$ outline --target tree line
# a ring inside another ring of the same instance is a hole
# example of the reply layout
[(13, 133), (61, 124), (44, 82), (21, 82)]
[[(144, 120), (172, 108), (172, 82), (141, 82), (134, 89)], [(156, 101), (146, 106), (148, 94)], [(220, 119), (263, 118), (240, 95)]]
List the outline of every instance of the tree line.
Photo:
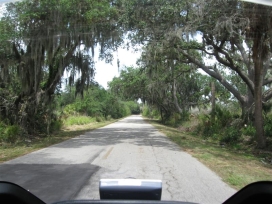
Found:
[[(240, 125), (252, 123), (256, 130), (255, 138), (259, 148), (265, 148), (267, 137), (264, 130), (265, 122), (265, 112), (270, 106), (270, 100), (272, 96), (271, 85), (271, 13), (269, 7), (257, 4), (246, 3), (236, 0), (227, 1), (217, 0), (187, 0), (183, 1), (175, 0), (105, 0), (101, 1), (91, 0), (52, 0), (23, 0), (25, 1), (8, 4), (0, 23), (1, 48), (0, 49), (1, 77), (0, 88), (1, 118), (24, 128), (27, 132), (31, 132), (37, 121), (43, 120), (44, 116), (36, 120), (37, 112), (47, 115), (52, 115), (50, 107), (60, 87), (64, 72), (69, 72), (68, 84), (75, 87), (75, 92), (83, 95), (86, 87), (92, 86), (92, 77), (95, 71), (93, 59), (95, 46), (100, 46), (100, 58), (108, 62), (112, 61), (112, 52), (129, 40), (131, 46), (141, 44), (143, 48), (142, 56), (138, 63), (139, 69), (123, 71), (123, 75), (130, 79), (121, 86), (117, 81), (122, 79), (115, 79), (111, 84), (111, 88), (115, 93), (122, 92), (122, 97), (135, 100), (140, 97), (143, 101), (157, 106), (163, 121), (175, 113), (185, 115), (191, 107), (200, 106), (208, 103), (212, 99), (225, 102), (230, 101), (237, 101), (240, 107)], [(215, 90), (211, 87), (216, 87), (220, 96), (208, 95), (209, 89)], [(208, 76), (201, 75), (200, 68)], [(81, 76), (76, 79), (77, 73)]]

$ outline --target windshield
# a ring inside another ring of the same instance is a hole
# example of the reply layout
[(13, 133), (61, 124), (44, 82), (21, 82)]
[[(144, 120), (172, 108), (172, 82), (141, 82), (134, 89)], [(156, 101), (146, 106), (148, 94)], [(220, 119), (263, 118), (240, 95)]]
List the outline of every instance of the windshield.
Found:
[(100, 199), (99, 188), (99, 179), (145, 179), (162, 181), (162, 200), (195, 202), (200, 203), (221, 203), (248, 184), (257, 181), (272, 180), (272, 90), (271, 84), (272, 24), (271, 1), (205, 0), (24, 0), (20, 1), (0, 0), (0, 180), (13, 182), (22, 186), (46, 202), (50, 203), (63, 200)]

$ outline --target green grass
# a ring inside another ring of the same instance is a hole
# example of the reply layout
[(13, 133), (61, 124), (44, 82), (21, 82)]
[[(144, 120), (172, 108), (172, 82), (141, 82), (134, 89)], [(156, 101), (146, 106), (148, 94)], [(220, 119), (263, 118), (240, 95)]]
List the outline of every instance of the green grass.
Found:
[(32, 152), (64, 141), (75, 137), (83, 134), (88, 131), (89, 131), (105, 126), (109, 124), (118, 121), (116, 120), (109, 120), (111, 121), (96, 122), (92, 122), (87, 124), (81, 125), (74, 125), (64, 126), (63, 129), (50, 135), (51, 136), (43, 136), (32, 138), (31, 141), (29, 140), (18, 141), (17, 143), (13, 144), (4, 143), (0, 144), (0, 163), (10, 160), (15, 158)]
[(65, 126), (78, 125), (83, 125), (88, 124), (94, 122), (96, 122), (96, 118), (94, 118), (86, 116), (69, 116), (66, 120), (65, 118), (64, 124)]
[(155, 126), (158, 130), (162, 132), (166, 135), (174, 142), (178, 144), (182, 149), (190, 154), (196, 158), (216, 173), (228, 184), (232, 187), (238, 190), (250, 183), (257, 181), (266, 180), (272, 181), (272, 165), (268, 164), (264, 164), (261, 160), (265, 155), (262, 154), (256, 155), (249, 151), (245, 150), (239, 146), (233, 148), (229, 148), (219, 145), (219, 143), (211, 140), (205, 140), (197, 135), (192, 135), (190, 131), (184, 131), (189, 129), (189, 123), (185, 124), (186, 128), (172, 128), (158, 123), (158, 121), (146, 119), (149, 122)]

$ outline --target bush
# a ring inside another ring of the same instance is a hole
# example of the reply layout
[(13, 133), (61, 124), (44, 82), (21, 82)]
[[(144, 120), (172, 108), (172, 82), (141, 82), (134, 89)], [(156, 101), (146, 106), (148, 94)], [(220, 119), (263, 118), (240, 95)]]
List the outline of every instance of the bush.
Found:
[(66, 126), (73, 125), (82, 125), (90, 123), (97, 121), (95, 120), (97, 119), (86, 116), (69, 116), (64, 122), (64, 123)]
[(250, 136), (254, 137), (256, 133), (256, 131), (255, 127), (251, 125), (248, 125), (244, 127), (241, 129), (243, 135)]
[[(199, 117), (200, 123), (198, 127), (197, 126), (198, 133), (202, 133), (202, 136), (205, 138), (211, 137), (215, 139), (219, 139), (219, 135), (221, 135), (224, 130), (228, 131), (227, 128), (227, 127), (231, 126), (232, 128), (231, 124), (234, 118), (234, 117), (229, 110), (226, 109), (219, 106), (216, 106), (216, 108), (214, 114), (214, 118), (212, 118), (212, 114), (206, 115), (200, 115)], [(227, 136), (224, 136), (223, 139), (224, 141), (226, 137), (226, 141), (227, 139), (228, 141)]]
[(131, 110), (129, 106), (125, 103), (122, 103), (121, 106), (121, 112), (122, 116), (121, 117), (127, 116), (131, 115)]
[(140, 114), (140, 106), (137, 102), (133, 101), (126, 101), (125, 104), (129, 107), (131, 115), (132, 114)]
[(96, 122), (103, 122), (104, 120), (102, 117), (98, 116), (96, 118)]
[(63, 113), (67, 115), (74, 115), (76, 112), (76, 108), (74, 104), (70, 104), (66, 106), (65, 106), (63, 110)]
[(232, 121), (234, 117), (233, 116), (230, 111), (225, 108), (222, 108), (218, 106), (216, 106), (215, 113), (216, 119), (219, 124), (221, 127), (225, 127), (229, 125)]
[(3, 142), (14, 143), (19, 139), (20, 135), (20, 127), (16, 125), (6, 126), (5, 126), (2, 124), (1, 123), (0, 137)]
[(238, 129), (234, 127), (229, 127), (227, 128), (226, 128), (224, 132), (222, 138), (221, 136), (220, 142), (227, 143), (227, 144), (231, 144), (236, 142), (240, 140), (241, 136), (241, 131)]
[(106, 115), (106, 120), (109, 121), (113, 119), (111, 116), (112, 115), (108, 115), (107, 117)]
[(142, 115), (148, 117), (150, 116), (150, 111), (148, 106), (143, 106), (142, 111)]
[(58, 131), (60, 130), (63, 124), (62, 121), (58, 120), (57, 120), (51, 123), (51, 132)]
[(269, 137), (272, 137), (272, 117), (270, 116), (269, 116), (265, 118), (264, 125), (264, 134)]
[(158, 119), (160, 118), (160, 114), (158, 110), (148, 106), (143, 106), (142, 113), (143, 116), (148, 117), (153, 119), (156, 118), (154, 119)]
[(221, 128), (221, 127), (220, 123), (216, 120), (213, 122), (211, 121), (211, 117), (212, 116), (204, 114), (206, 115), (199, 115), (199, 118), (200, 122), (197, 128), (197, 132), (203, 134), (201, 135), (205, 138), (214, 137), (220, 132)]
[(167, 120), (165, 123), (166, 125), (170, 125), (171, 126), (176, 127), (180, 125), (185, 121), (188, 121), (189, 117), (189, 113), (187, 112), (183, 112), (182, 114), (176, 113), (172, 114)]

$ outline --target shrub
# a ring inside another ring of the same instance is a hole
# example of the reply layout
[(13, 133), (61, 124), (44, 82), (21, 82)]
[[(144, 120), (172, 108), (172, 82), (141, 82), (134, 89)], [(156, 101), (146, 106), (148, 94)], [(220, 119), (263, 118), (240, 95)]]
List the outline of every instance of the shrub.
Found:
[(58, 120), (57, 120), (51, 123), (51, 132), (57, 131), (60, 130), (63, 124), (62, 121)]
[(157, 109), (153, 109), (151, 112), (151, 114), (150, 114), (152, 119), (159, 119), (160, 118), (160, 114), (158, 110)]
[(166, 122), (165, 120), (165, 125), (171, 126), (175, 127), (177, 125), (177, 121), (176, 121), (175, 117), (171, 116)]
[(182, 124), (183, 122), (188, 120), (189, 118), (189, 113), (187, 112), (183, 112), (182, 114), (176, 113), (172, 114), (167, 120), (165, 123), (166, 125), (170, 125), (171, 126), (176, 127)]
[(111, 116), (112, 115), (108, 115), (107, 117), (106, 115), (106, 120), (109, 121), (113, 119)]
[(96, 122), (103, 122), (104, 121), (102, 117), (98, 116), (96, 118)]
[(9, 125), (5, 127), (3, 127), (3, 124), (1, 130), (2, 130), (1, 135), (1, 140), (5, 142), (12, 143), (14, 143), (19, 139), (20, 135), (20, 127), (16, 125), (11, 125), (11, 126)]
[(67, 115), (74, 115), (76, 112), (76, 108), (74, 104), (70, 104), (64, 107), (66, 108), (63, 109), (63, 113)]
[(231, 127), (226, 128), (224, 132), (222, 138), (221, 136), (220, 142), (227, 143), (227, 144), (231, 144), (236, 142), (240, 140), (241, 136), (241, 132), (240, 130), (236, 128), (231, 126)]
[(64, 122), (64, 124), (68, 126), (71, 125), (82, 125), (90, 123), (97, 121), (95, 120), (97, 119), (86, 116), (69, 116)]
[(219, 122), (221, 127), (225, 127), (231, 123), (234, 117), (233, 116), (230, 111), (224, 108), (222, 108), (218, 106), (216, 106), (215, 113), (216, 118), (217, 122)]
[(137, 102), (133, 101), (126, 101), (125, 104), (129, 107), (131, 115), (132, 114), (140, 114), (140, 106)]
[(270, 116), (269, 116), (265, 118), (264, 125), (264, 134), (269, 137), (272, 137), (272, 117)]
[(158, 110), (148, 106), (143, 106), (142, 111), (142, 115), (153, 119), (153, 118), (158, 119), (160, 118), (160, 114)]
[(143, 106), (142, 111), (142, 115), (148, 117), (150, 116), (150, 111), (148, 106)]
[(241, 129), (243, 135), (250, 136), (254, 137), (256, 133), (256, 131), (255, 127), (251, 125), (248, 125), (244, 127)]
[(204, 114), (206, 115), (199, 115), (200, 124), (198, 125), (197, 129), (198, 133), (201, 133), (204, 138), (214, 137), (214, 135), (216, 135), (220, 132), (221, 128), (221, 127), (220, 123), (216, 120), (213, 122), (211, 121), (211, 117), (212, 116)]
[[(200, 115), (199, 117), (200, 123), (198, 127), (197, 126), (198, 133), (202, 133), (202, 136), (205, 138), (211, 137), (215, 139), (219, 139), (219, 137), (225, 129), (230, 126), (234, 118), (230, 111), (225, 108), (219, 107), (221, 106), (216, 106), (216, 108), (214, 113), (214, 117), (213, 119), (211, 114)], [(228, 136), (224, 136), (223, 139), (224, 141), (225, 139), (227, 140)]]

